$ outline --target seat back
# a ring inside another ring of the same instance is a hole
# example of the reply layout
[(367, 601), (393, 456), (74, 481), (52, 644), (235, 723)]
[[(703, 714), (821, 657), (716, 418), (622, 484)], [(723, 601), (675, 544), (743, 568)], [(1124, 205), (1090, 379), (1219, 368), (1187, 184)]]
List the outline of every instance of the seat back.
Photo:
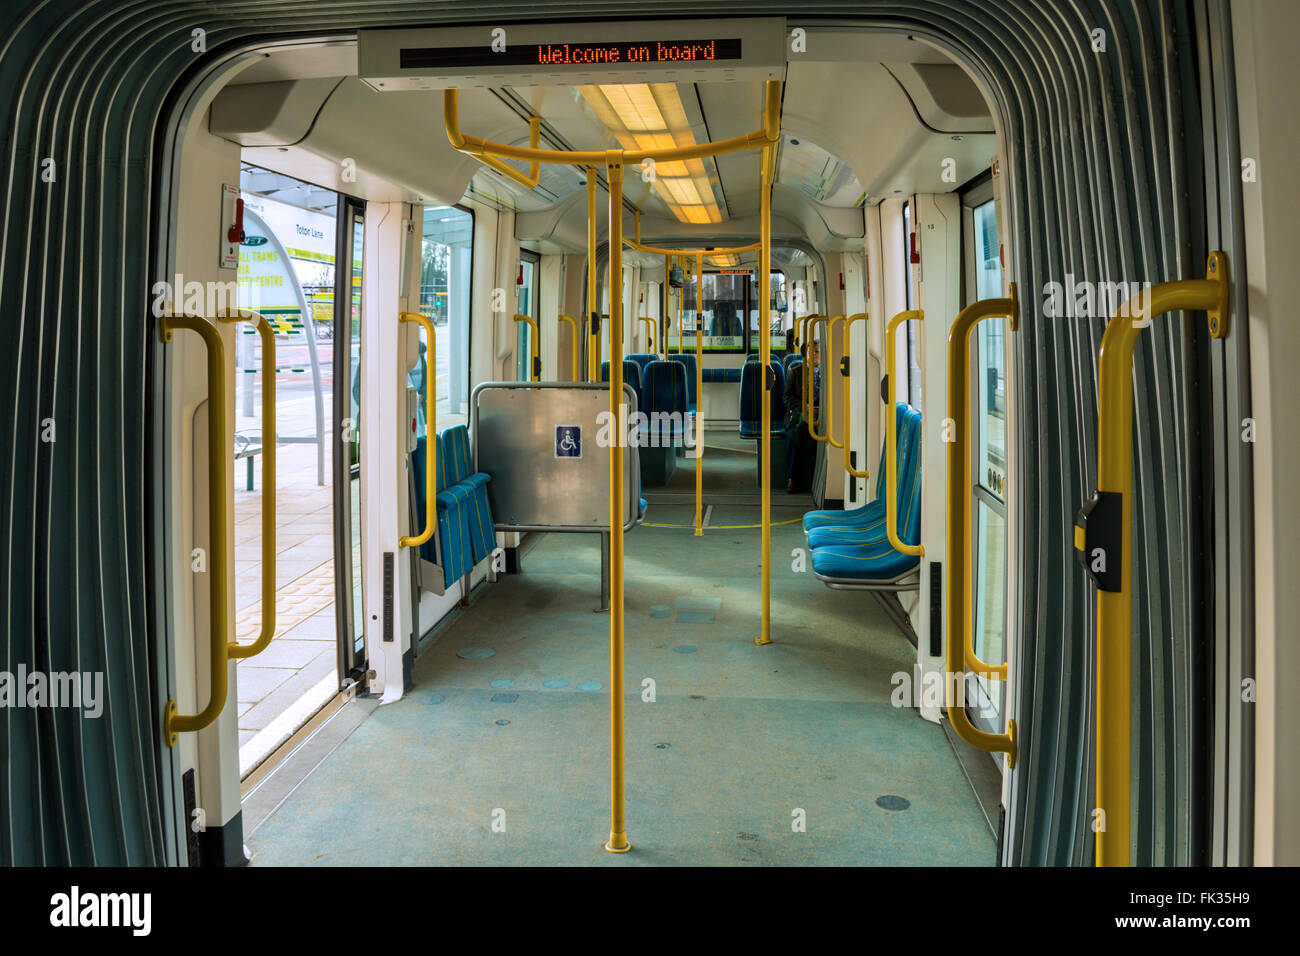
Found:
[(782, 357), (782, 364), (788, 375), (790, 371), (794, 366), (802, 364), (803, 360), (801, 355), (796, 352), (791, 352)]
[[(641, 365), (626, 357), (623, 361), (623, 374), (624, 382), (631, 387), (637, 399), (639, 409), (642, 404), (642, 382)], [(609, 361), (603, 361), (602, 366), (602, 381), (609, 382)]]
[[(652, 432), (658, 432), (664, 437), (681, 433), (685, 423), (687, 408), (687, 396), (685, 367), (678, 362), (662, 361), (653, 361), (646, 366), (640, 410), (646, 414)], [(665, 413), (675, 416), (669, 419), (654, 419), (655, 415)]]
[(467, 425), (461, 424), (444, 429), (441, 434), (441, 443), (439, 459), (440, 467), (445, 461), (445, 473), (441, 466), (439, 470), (450, 485), (455, 485), (468, 478), (473, 472)]
[(632, 353), (625, 356), (625, 360), (635, 362), (640, 369), (642, 382), (644, 382), (644, 372), (647, 365), (651, 362), (658, 360), (658, 356), (653, 353)]
[(899, 435), (899, 479), (896, 532), (903, 543), (913, 545), (919, 543), (920, 523), (921, 465), (923, 456), (920, 438), (921, 417), (919, 412), (906, 407), (906, 418)]
[[(897, 402), (896, 407), (896, 429), (899, 443), (897, 467), (900, 476), (903, 472), (905, 462), (903, 441), (910, 410), (910, 406), (905, 402)], [(880, 459), (878, 468), (876, 472), (877, 478), (875, 500), (884, 505), (887, 486), (887, 434), (882, 439)]]
[[(761, 397), (763, 388), (762, 365), (756, 362), (746, 362), (741, 371), (740, 406), (740, 417), (742, 428), (757, 429), (761, 427)], [(782, 397), (784, 388), (784, 371), (778, 363), (774, 361), (770, 364), (774, 378), (773, 389), (770, 397), (771, 405), (771, 421), (773, 429), (777, 428), (784, 419), (784, 406)]]
[(667, 360), (679, 363), (684, 367), (686, 379), (688, 405), (695, 405), (699, 402), (696, 392), (696, 355), (688, 353), (670, 353)]

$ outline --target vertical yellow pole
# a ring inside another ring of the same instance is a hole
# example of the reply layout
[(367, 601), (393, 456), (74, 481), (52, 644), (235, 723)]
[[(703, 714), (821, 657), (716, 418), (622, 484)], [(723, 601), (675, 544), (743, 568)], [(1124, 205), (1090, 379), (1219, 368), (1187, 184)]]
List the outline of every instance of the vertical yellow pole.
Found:
[(609, 852), (625, 852), (630, 849), (625, 826), (624, 629), (624, 451), (627, 415), (623, 392), (622, 351), (622, 192), (624, 168), (621, 150), (608, 151), (606, 162), (609, 187), (609, 261), (610, 411), (616, 426), (610, 457), (610, 659), (611, 831), (605, 847)]
[[(682, 324), (684, 320), (684, 291), (685, 285), (679, 291), (679, 311), (678, 334), (678, 353), (683, 352), (682, 337)], [(679, 263), (686, 269), (685, 256), (678, 256)], [(697, 402), (700, 399), (697, 393)]]
[(760, 304), (760, 361), (763, 377), (761, 420), (760, 486), (761, 492), (761, 632), (754, 642), (759, 645), (771, 644), (770, 599), (771, 555), (770, 475), (771, 471), (771, 389), (772, 373), (770, 367), (770, 213), (770, 180), (768, 151), (774, 147), (767, 146), (760, 152), (761, 192), (760, 250), (758, 269)]
[(666, 360), (669, 354), (670, 346), (669, 332), (670, 326), (670, 293), (671, 287), (669, 283), (670, 278), (671, 258), (670, 254), (664, 254), (664, 270), (662, 309), (662, 335), (663, 356)]
[(588, 346), (588, 382), (600, 381), (600, 338), (595, 317), (599, 311), (596, 299), (596, 260), (597, 238), (596, 205), (596, 167), (587, 167), (587, 206), (588, 228), (587, 271), (587, 314), (584, 327), (589, 331)]
[(703, 331), (701, 322), (702, 306), (702, 252), (697, 252), (695, 266), (696, 312), (696, 434), (695, 487), (695, 536), (702, 536), (702, 471), (704, 446), (703, 439), (703, 419), (702, 415), (703, 397), (702, 389)]

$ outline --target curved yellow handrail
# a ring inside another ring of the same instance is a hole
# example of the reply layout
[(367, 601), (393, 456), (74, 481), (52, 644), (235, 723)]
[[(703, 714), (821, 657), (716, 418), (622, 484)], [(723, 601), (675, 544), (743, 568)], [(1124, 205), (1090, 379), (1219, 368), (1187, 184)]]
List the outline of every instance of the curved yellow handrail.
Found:
[(897, 378), (893, 369), (896, 353), (896, 331), (904, 321), (924, 319), (924, 310), (907, 310), (897, 314), (887, 323), (885, 341), (887, 381), (886, 466), (886, 529), (889, 542), (893, 548), (901, 553), (917, 556), (925, 555), (923, 544), (909, 545), (902, 542), (897, 533), (898, 466), (897, 455)]
[(522, 314), (514, 314), (513, 318), (516, 323), (521, 322), (527, 323), (530, 327), (530, 369), (528, 381), (533, 382), (540, 381), (541, 370), (539, 325), (536, 320), (530, 316)]
[(803, 396), (803, 411), (808, 423), (809, 434), (815, 441), (826, 442), (826, 435), (817, 435), (815, 425), (815, 411), (813, 389), (816, 368), (812, 366), (811, 355), (812, 346), (817, 345), (815, 328), (816, 324), (830, 322), (827, 316), (814, 314), (807, 317), (805, 329), (806, 333), (805, 348), (809, 349), (804, 357), (801, 381)]
[[(867, 470), (858, 471), (851, 463), (851, 399), (850, 386), (852, 370), (850, 366), (848, 374), (842, 374), (842, 398), (844, 409), (844, 420), (843, 465), (851, 477), (867, 479), (871, 476)], [(850, 335), (851, 327), (854, 322), (869, 320), (866, 312), (850, 315), (844, 322), (844, 361), (847, 365), (850, 356)]]
[(255, 325), (262, 342), (263, 379), (262, 392), (262, 426), (263, 438), (262, 461), (261, 539), (262, 563), (261, 633), (252, 643), (243, 646), (232, 640), (228, 657), (239, 659), (253, 657), (266, 648), (274, 635), (276, 612), (276, 487), (276, 367), (274, 333), (265, 316), (253, 310), (239, 309), (215, 317), (221, 321), (234, 322), (247, 321)]
[[(954, 732), (969, 744), (988, 752), (1006, 752), (1008, 768), (1014, 768), (1017, 750), (1015, 721), (1009, 718), (1007, 732), (1002, 734), (989, 733), (975, 728), (970, 722), (964, 706), (965, 674), (975, 656), (971, 647), (971, 613), (969, 604), (970, 510), (971, 486), (968, 448), (970, 425), (967, 407), (970, 398), (968, 377), (970, 334), (975, 325), (983, 319), (995, 316), (1009, 317), (1014, 330), (1018, 314), (1016, 287), (1012, 282), (1009, 297), (981, 300), (963, 309), (955, 319), (948, 336), (948, 415), (953, 431), (947, 454), (947, 553), (949, 568), (946, 588), (948, 635), (946, 654), (948, 677), (945, 683), (948, 696), (947, 713)], [(960, 701), (956, 692), (959, 682), (962, 692)]]
[(399, 547), (420, 547), (434, 535), (436, 516), (437, 445), (436, 438), (436, 345), (434, 327), (428, 318), (420, 313), (400, 312), (399, 321), (417, 323), (424, 329), (427, 341), (425, 385), (426, 430), (425, 523), (422, 532), (417, 536), (400, 536)]
[[(827, 372), (824, 377), (824, 387), (826, 395), (826, 435), (825, 440), (832, 446), (838, 448), (844, 448), (844, 443), (835, 439), (833, 434), (834, 400), (835, 389), (831, 383), (830, 368), (827, 364)], [(829, 319), (826, 328), (825, 341), (827, 357), (829, 355), (832, 347), (835, 324), (846, 320), (842, 313)]]
[(656, 324), (653, 318), (645, 316), (640, 316), (640, 322), (644, 324), (647, 329), (647, 337), (649, 346), (648, 351), (658, 355), (656, 344), (655, 330)]
[[(474, 156), (481, 162), (530, 190), (537, 186), (540, 178), (540, 160), (535, 157), (517, 157), (529, 160), (529, 172), (525, 174), (496, 158), (500, 154), (495, 150), (480, 150), (457, 145), (458, 129), (458, 96), (444, 97), (444, 122), (449, 139), (458, 150)], [(529, 116), (529, 151), (533, 153), (540, 152), (540, 116)], [(464, 144), (472, 137), (459, 137)], [(447, 93), (454, 94), (456, 90), (448, 90)]]
[(1130, 864), (1131, 677), (1133, 477), (1133, 355), (1140, 331), (1156, 316), (1173, 311), (1206, 311), (1210, 336), (1217, 339), (1226, 337), (1230, 287), (1228, 263), (1224, 253), (1215, 250), (1208, 258), (1205, 279), (1159, 283), (1129, 299), (1107, 325), (1100, 346), (1098, 390), (1099, 397), (1097, 479), (1098, 495), (1119, 496), (1120, 532), (1118, 542), (1095, 541), (1079, 523), (1075, 528), (1076, 546), (1091, 558), (1096, 544), (1119, 548), (1119, 554), (1107, 554), (1109, 567), (1118, 572), (1118, 590), (1097, 589), (1096, 770), (1096, 807), (1106, 813), (1106, 828), (1096, 833), (1096, 864), (1101, 867)]
[(637, 251), (649, 254), (666, 255), (677, 255), (681, 254), (692, 255), (698, 251), (703, 251), (707, 255), (711, 256), (742, 253), (743, 252), (761, 250), (761, 241), (741, 246), (718, 248), (711, 247), (706, 250), (688, 249), (674, 249), (648, 245), (624, 236), (623, 243)]
[(580, 338), (577, 320), (569, 315), (559, 315), (556, 320), (569, 323), (571, 331), (572, 375), (572, 381), (579, 382), (579, 366)]
[[(657, 162), (696, 159), (761, 148), (780, 141), (780, 82), (768, 80), (765, 85), (765, 103), (762, 128), (753, 132), (728, 139), (669, 148), (632, 150), (622, 151), (620, 159), (624, 166), (652, 159)], [(537, 162), (571, 164), (608, 164), (609, 151), (599, 151), (540, 150), (535, 143), (527, 147), (516, 147), (465, 134), (459, 129), (458, 108), (458, 89), (445, 89), (444, 94), (444, 124), (449, 141), (456, 150), (483, 158), (496, 157)], [(516, 169), (510, 171), (516, 176), (521, 176)]]
[(207, 571), (209, 579), (209, 695), (207, 705), (196, 715), (179, 714), (176, 699), (168, 700), (164, 724), (169, 746), (175, 746), (178, 733), (198, 731), (213, 723), (221, 713), (228, 695), (229, 627), (228, 603), (230, 582), (228, 573), (230, 502), (233, 498), (231, 455), (232, 449), (229, 413), (228, 373), (226, 368), (224, 342), (217, 326), (205, 319), (186, 315), (166, 315), (160, 319), (160, 331), (163, 342), (170, 342), (175, 329), (187, 329), (200, 335), (206, 347), (208, 393), (208, 516), (210, 544)]

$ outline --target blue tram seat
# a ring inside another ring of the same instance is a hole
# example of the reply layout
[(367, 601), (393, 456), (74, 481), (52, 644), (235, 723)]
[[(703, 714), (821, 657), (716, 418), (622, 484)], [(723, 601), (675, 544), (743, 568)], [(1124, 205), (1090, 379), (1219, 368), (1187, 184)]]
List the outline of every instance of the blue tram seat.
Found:
[[(761, 412), (760, 397), (763, 391), (762, 366), (755, 362), (747, 362), (741, 370), (740, 391), (740, 412), (739, 435), (743, 438), (758, 439), (761, 435)], [(782, 396), (784, 385), (784, 372), (776, 362), (769, 365), (773, 372), (774, 380), (771, 396), (771, 435), (784, 434), (784, 407)]]
[[(880, 463), (876, 473), (876, 494), (874, 499), (861, 507), (849, 510), (823, 510), (808, 512), (803, 518), (803, 528), (807, 534), (816, 528), (831, 527), (864, 528), (883, 521), (885, 510), (885, 474), (886, 450), (882, 442)], [(904, 402), (899, 402), (896, 406), (898, 442), (897, 466), (900, 476), (906, 472), (914, 448), (918, 440), (920, 416)], [(903, 495), (903, 487), (900, 479), (900, 503)]]
[[(839, 583), (854, 582), (869, 587), (872, 583), (889, 585), (919, 566), (919, 557), (896, 551), (889, 542), (882, 526), (878, 529), (860, 531), (853, 541), (815, 546), (812, 550), (813, 571), (818, 577)], [(922, 485), (920, 454), (913, 456), (913, 466), (900, 482), (900, 502), (897, 531), (900, 540), (906, 545), (917, 545), (920, 540), (921, 493)]]
[(447, 459), (446, 481), (452, 490), (465, 486), (464, 492), (467, 498), (466, 520), (471, 550), (472, 564), (476, 564), (491, 554), (495, 544), (495, 527), (491, 514), (487, 490), (490, 476), (481, 472), (473, 472), (467, 425), (460, 424), (444, 430), (441, 435)]
[(687, 411), (694, 414), (698, 403), (698, 397), (696, 393), (696, 355), (688, 353), (669, 353), (668, 360), (680, 363), (685, 370), (687, 393)]
[(651, 362), (659, 359), (658, 355), (651, 353), (632, 353), (625, 355), (625, 360), (634, 362), (639, 366), (641, 380), (644, 380), (644, 374), (646, 366)]
[[(638, 408), (642, 408), (642, 382), (641, 365), (626, 357), (623, 361), (623, 374), (624, 382), (631, 387), (637, 399)], [(602, 381), (609, 382), (609, 361), (603, 361), (601, 366), (602, 374)]]
[(794, 366), (802, 364), (802, 356), (797, 352), (790, 352), (782, 357), (782, 363), (788, 376), (791, 370)]
[[(655, 434), (657, 444), (679, 444), (683, 433), (688, 403), (688, 393), (684, 365), (674, 361), (656, 361), (647, 364), (642, 386), (640, 410), (647, 416), (648, 422), (644, 429)], [(667, 421), (653, 417), (656, 413), (672, 415)]]

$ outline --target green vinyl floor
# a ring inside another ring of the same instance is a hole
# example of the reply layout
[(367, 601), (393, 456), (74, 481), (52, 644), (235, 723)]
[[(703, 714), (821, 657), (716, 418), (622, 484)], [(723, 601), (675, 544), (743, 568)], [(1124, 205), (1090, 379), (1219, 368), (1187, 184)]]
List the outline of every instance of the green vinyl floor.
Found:
[[(541, 535), (523, 555), (521, 571), (475, 589), (470, 607), (440, 631), (416, 663), (416, 682), (401, 701), (377, 708), (247, 839), (257, 865), (992, 865), (995, 842), (942, 728), (890, 703), (891, 675), (911, 672), (916, 653), (869, 594), (828, 590), (807, 571), (794, 572), (792, 551), (805, 545), (799, 521), (774, 525), (772, 533), (772, 644), (759, 648), (760, 531), (733, 527), (692, 535), (693, 504), (658, 502), (650, 489), (647, 523), (626, 534), (626, 667), (621, 689), (626, 709), (626, 820), (631, 853), (615, 855), (601, 848), (610, 831), (609, 614), (592, 612), (599, 598), (600, 554), (596, 535)], [(733, 481), (713, 481), (715, 493), (752, 491), (754, 445), (709, 433), (707, 441), (735, 447), (705, 464), (729, 463)], [(754, 504), (719, 498), (711, 512), (711, 525), (742, 525), (760, 520)], [(779, 490), (772, 493), (774, 523), (799, 518), (812, 502)]]

